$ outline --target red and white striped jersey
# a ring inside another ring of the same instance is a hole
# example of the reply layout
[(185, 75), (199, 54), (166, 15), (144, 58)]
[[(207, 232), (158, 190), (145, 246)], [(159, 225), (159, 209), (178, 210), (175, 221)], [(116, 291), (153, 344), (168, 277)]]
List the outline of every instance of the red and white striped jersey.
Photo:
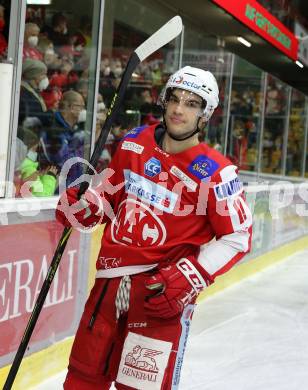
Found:
[(191, 255), (195, 256), (213, 280), (218, 275), (226, 271), (242, 258), (250, 250), (251, 236), (252, 216), (245, 200), (243, 187), (237, 175), (237, 168), (219, 152), (202, 143), (179, 153), (169, 154), (162, 150), (155, 141), (155, 129), (157, 125), (136, 128), (130, 131), (120, 143), (109, 167), (114, 171), (109, 180), (110, 184), (109, 188), (118, 189), (105, 192), (105, 198), (110, 204), (115, 216), (107, 221), (97, 262), (97, 277), (113, 277), (145, 271), (159, 264), (166, 263)]

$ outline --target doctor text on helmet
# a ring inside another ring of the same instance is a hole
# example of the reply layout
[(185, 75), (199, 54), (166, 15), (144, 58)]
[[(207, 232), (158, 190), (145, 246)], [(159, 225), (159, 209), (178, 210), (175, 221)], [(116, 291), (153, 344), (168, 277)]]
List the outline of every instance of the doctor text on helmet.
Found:
[(172, 82), (177, 84), (182, 85), (193, 88), (197, 90), (199, 90), (202, 86), (195, 83), (196, 82), (184, 80), (185, 79), (181, 76), (175, 76), (172, 80)]

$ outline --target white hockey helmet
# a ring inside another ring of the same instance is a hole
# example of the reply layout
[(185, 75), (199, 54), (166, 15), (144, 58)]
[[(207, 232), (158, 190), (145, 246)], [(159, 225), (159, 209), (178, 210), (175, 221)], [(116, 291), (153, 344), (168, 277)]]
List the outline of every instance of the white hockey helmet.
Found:
[(168, 81), (160, 96), (160, 101), (162, 104), (166, 104), (167, 93), (168, 89), (173, 88), (177, 88), (186, 90), (194, 93), (201, 97), (206, 103), (202, 116), (204, 116), (208, 122), (219, 102), (219, 91), (216, 79), (212, 73), (201, 69), (189, 66), (185, 66), (170, 76)]

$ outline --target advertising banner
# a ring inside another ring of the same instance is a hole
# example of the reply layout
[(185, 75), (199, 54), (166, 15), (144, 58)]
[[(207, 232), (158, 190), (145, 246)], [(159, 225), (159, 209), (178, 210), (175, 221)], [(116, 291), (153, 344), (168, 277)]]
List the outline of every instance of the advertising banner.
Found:
[(297, 60), (298, 56), (298, 40), (295, 35), (268, 11), (255, 0), (211, 0), (214, 2), (256, 33), (262, 37), (293, 60)]
[[(0, 269), (0, 363), (4, 363), (3, 358), (8, 354), (16, 351), (32, 311), (59, 239), (64, 228), (54, 221), (5, 226), (1, 226)], [(61, 334), (69, 332), (74, 323), (77, 287), (79, 244), (80, 238), (79, 232), (74, 232), (71, 236), (54, 279), (30, 342), (30, 346), (38, 342), (52, 343), (58, 339)]]

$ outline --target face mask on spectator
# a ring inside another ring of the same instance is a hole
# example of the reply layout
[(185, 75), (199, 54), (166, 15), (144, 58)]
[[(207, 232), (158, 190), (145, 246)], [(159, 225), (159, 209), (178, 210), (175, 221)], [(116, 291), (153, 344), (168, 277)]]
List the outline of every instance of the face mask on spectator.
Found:
[(123, 69), (122, 71), (122, 67), (118, 66), (114, 68), (113, 72), (116, 77), (120, 77), (122, 73)]
[(67, 26), (63, 27), (62, 32), (65, 36), (66, 35), (68, 31), (67, 27), (65, 27)]
[(79, 45), (75, 47), (75, 51), (80, 52), (83, 50), (83, 46), (81, 45)]
[(266, 147), (272, 147), (273, 145), (273, 141), (266, 139), (264, 139), (263, 142), (263, 146)]
[(109, 76), (110, 74), (111, 69), (110, 68), (108, 65), (103, 71), (104, 76)]
[(54, 55), (55, 53), (54, 49), (50, 48), (46, 50), (45, 53), (47, 55)]
[(30, 150), (29, 150), (27, 154), (27, 157), (31, 160), (36, 162), (37, 161), (37, 157), (38, 153), (36, 151)]
[(49, 85), (49, 80), (47, 76), (45, 77), (41, 80), (40, 79), (39, 85), (38, 87), (39, 91), (43, 91), (43, 90), (47, 89), (47, 88)]
[(106, 119), (106, 114), (102, 112), (98, 112), (100, 113), (97, 113), (97, 123), (98, 121), (100, 126), (102, 125), (102, 121), (103, 123)]
[(28, 37), (28, 44), (32, 47), (36, 47), (38, 43), (38, 37), (36, 36), (32, 36)]
[(85, 109), (81, 110), (79, 114), (78, 121), (79, 123), (84, 122), (86, 121), (86, 117), (87, 113)]
[(102, 102), (101, 102), (97, 104), (97, 112), (100, 112), (105, 110), (106, 108), (105, 104)]

